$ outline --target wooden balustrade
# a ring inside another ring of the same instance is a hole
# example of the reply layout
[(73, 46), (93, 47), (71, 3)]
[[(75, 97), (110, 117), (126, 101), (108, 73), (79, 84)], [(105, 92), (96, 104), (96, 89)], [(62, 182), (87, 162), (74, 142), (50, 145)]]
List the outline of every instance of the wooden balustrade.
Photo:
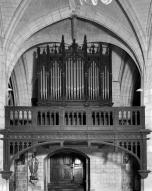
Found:
[(32, 112), (30, 108), (24, 108), (16, 109), (15, 107), (13, 108), (9, 111), (8, 115), (6, 115), (7, 117), (7, 121), (9, 118), (9, 122), (11, 126), (15, 126), (26, 125), (31, 125), (32, 121)]
[(109, 110), (110, 111), (93, 111), (92, 114), (92, 121), (93, 125), (113, 125), (113, 112)]
[(6, 119), (6, 128), (25, 126), (33, 127), (46, 126), (102, 126), (112, 126), (119, 127), (132, 126), (137, 127), (144, 128), (144, 107), (97, 107), (90, 107), (92, 108), (87, 107), (77, 108), (61, 107), (57, 109), (52, 107), (51, 108), (47, 107), (21, 107), (17, 106), (19, 107), (6, 107), (5, 111)]
[(141, 120), (142, 120), (144, 116), (142, 116), (143, 114), (141, 111), (141, 110), (135, 108), (131, 109), (124, 107), (126, 108), (120, 108), (119, 111), (119, 115), (118, 113), (119, 117), (119, 125), (137, 125), (135, 126), (141, 125)]
[(10, 155), (13, 155), (20, 151), (22, 151), (22, 150), (27, 148), (30, 147), (31, 147), (32, 143), (31, 141), (24, 141), (18, 140), (20, 141), (14, 140), (16, 141), (10, 141), (9, 144), (9, 151)]

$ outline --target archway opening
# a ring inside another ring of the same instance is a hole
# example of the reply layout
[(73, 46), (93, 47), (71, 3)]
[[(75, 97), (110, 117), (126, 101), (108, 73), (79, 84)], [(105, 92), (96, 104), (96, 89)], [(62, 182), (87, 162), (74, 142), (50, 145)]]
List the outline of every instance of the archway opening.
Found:
[(48, 191), (56, 191), (61, 190), (61, 191), (65, 190), (76, 191), (87, 191), (89, 188), (89, 158), (81, 153), (74, 150), (68, 149), (65, 149), (58, 151), (47, 157), (45, 169), (46, 177), (46, 186)]

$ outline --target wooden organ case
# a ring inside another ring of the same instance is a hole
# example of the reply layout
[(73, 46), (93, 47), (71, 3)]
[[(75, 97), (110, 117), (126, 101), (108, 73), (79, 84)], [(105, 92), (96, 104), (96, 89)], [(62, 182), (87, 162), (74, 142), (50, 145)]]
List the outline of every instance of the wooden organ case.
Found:
[(78, 45), (74, 39), (71, 45), (65, 44), (63, 35), (61, 43), (53, 42), (46, 45), (42, 44), (37, 47), (37, 51), (34, 53), (33, 80), (33, 84), (32, 105), (51, 105), (59, 103), (71, 103), (94, 104), (101, 105), (99, 104), (108, 105), (112, 105), (112, 80), (111, 57), (111, 45), (106, 43), (96, 42), (92, 42), (88, 43), (85, 35), (83, 45)]

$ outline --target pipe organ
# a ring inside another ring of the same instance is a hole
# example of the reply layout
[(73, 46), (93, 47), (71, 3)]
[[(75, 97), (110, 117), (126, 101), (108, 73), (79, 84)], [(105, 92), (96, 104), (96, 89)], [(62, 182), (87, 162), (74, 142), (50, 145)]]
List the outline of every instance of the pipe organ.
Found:
[(34, 52), (33, 57), (34, 61), (33, 72), (33, 88), (32, 105), (41, 105), (51, 103), (76, 101), (91, 103), (98, 103), (107, 105), (111, 105), (112, 95), (112, 80), (111, 57), (111, 45), (106, 43), (98, 42), (92, 42), (88, 43), (85, 35), (84, 40), (83, 45), (78, 45), (74, 39), (72, 45), (67, 45), (64, 41), (63, 35), (61, 43), (51, 43), (39, 45), (36, 52)]

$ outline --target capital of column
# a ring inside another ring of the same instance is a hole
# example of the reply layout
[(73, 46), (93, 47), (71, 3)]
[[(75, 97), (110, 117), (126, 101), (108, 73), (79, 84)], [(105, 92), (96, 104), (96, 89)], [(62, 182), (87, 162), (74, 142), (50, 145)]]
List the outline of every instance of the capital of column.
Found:
[(2, 173), (2, 178), (6, 180), (10, 180), (9, 179), (12, 173), (12, 171), (0, 171), (1, 175)]
[(138, 170), (138, 172), (142, 179), (144, 179), (148, 177), (148, 174), (152, 171), (148, 170)]

